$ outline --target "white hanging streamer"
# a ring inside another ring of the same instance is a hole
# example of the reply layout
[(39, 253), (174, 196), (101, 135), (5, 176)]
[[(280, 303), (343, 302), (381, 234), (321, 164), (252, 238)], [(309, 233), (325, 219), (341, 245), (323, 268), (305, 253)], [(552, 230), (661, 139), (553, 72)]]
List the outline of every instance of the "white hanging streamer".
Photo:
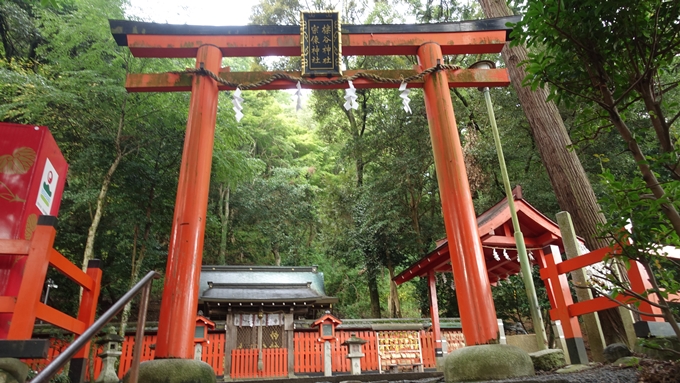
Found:
[(531, 261), (535, 261), (534, 257), (531, 251), (529, 251), (528, 255)]
[(298, 111), (302, 109), (302, 96), (301, 85), (299, 81), (298, 81), (296, 85), (297, 90), (296, 91), (294, 94), (296, 97), (296, 111)]
[(507, 251), (507, 249), (503, 249), (503, 255), (506, 260), (510, 261), (511, 259), (508, 254)]
[(408, 96), (410, 92), (410, 89), (407, 89), (407, 83), (403, 81), (400, 85), (399, 89), (400, 93), (400, 97), (402, 98), (402, 102), (404, 111), (412, 115), (412, 111), (409, 104), (410, 104), (410, 99)]
[(500, 261), (500, 258), (498, 253), (496, 249), (494, 248), (493, 247), (493, 252), (492, 254), (494, 258), (496, 261)]
[(240, 88), (236, 88), (236, 89), (233, 94), (233, 98), (232, 101), (233, 105), (233, 109), (235, 112), (235, 117), (238, 123), (242, 119), (244, 115), (242, 112), (243, 107), (242, 104), (244, 100), (241, 96), (240, 98), (241, 92)]
[(358, 103), (355, 101), (357, 100), (356, 89), (355, 89), (352, 81), (348, 81), (349, 88), (345, 90), (345, 95), (344, 97), (346, 101), (343, 106), (346, 110), (353, 109), (358, 109)]

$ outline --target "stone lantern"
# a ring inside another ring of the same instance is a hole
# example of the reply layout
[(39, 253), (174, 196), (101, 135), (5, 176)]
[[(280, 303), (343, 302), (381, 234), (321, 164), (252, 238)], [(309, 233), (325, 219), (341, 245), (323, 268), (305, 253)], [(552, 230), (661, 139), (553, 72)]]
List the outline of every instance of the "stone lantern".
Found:
[(114, 327), (110, 326), (107, 330), (106, 334), (100, 339), (96, 343), (103, 346), (103, 351), (98, 355), (102, 360), (102, 367), (100, 375), (95, 382), (98, 383), (117, 383), (119, 380), (115, 367), (117, 359), (121, 355), (120, 346), (125, 339), (117, 334)]
[(352, 375), (357, 375), (361, 374), (361, 370), (360, 359), (366, 355), (362, 353), (362, 345), (368, 342), (367, 341), (356, 336), (356, 333), (351, 333), (351, 337), (341, 344), (343, 345), (347, 345), (349, 352), (346, 357), (350, 359), (350, 371)]

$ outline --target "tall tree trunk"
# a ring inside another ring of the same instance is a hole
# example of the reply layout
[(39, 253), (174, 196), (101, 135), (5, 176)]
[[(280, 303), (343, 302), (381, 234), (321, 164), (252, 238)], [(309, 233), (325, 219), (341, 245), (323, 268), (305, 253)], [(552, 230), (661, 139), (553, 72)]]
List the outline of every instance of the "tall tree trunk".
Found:
[(224, 184), (220, 184), (219, 189), (219, 212), (221, 223), (220, 244), (218, 258), (218, 265), (226, 265), (226, 250), (230, 204), (230, 187)]
[[(508, 69), (513, 87), (517, 94), (530, 126), (543, 163), (547, 170), (558, 203), (561, 209), (571, 214), (576, 232), (585, 238), (588, 249), (597, 249), (609, 245), (603, 238), (599, 238), (597, 226), (605, 221), (587, 176), (575, 152), (567, 149), (572, 144), (555, 103), (546, 101), (547, 93), (545, 89), (539, 89), (532, 91), (530, 87), (523, 87), (521, 84), (526, 75), (524, 65), (517, 66), (527, 58), (526, 48), (522, 45), (511, 47), (507, 44), (501, 53)], [(513, 15), (504, 0), (479, 0), (486, 17), (500, 17)]]
[(390, 288), (389, 292), (388, 309), (388, 317), (393, 318), (401, 318), (401, 311), (399, 298), (398, 293), (397, 286), (393, 279), (395, 277), (394, 266), (388, 251), (386, 251), (387, 266), (389, 274), (389, 284)]
[[(526, 47), (522, 45), (511, 47), (507, 44), (502, 51), (502, 56), (509, 71), (511, 82), (517, 94), (532, 131), (532, 134), (549, 177), (560, 208), (572, 215), (576, 233), (584, 237), (587, 248), (595, 250), (609, 245), (607, 240), (599, 236), (598, 225), (606, 222), (583, 167), (575, 153), (567, 148), (572, 144), (556, 105), (552, 102), (546, 102), (547, 91), (542, 88), (532, 91), (530, 87), (522, 87), (522, 81), (527, 76), (523, 65), (518, 65), (527, 59)], [(616, 309), (610, 309), (607, 315), (600, 315), (603, 331), (608, 340), (626, 343), (626, 339), (620, 316), (621, 312), (615, 313)], [(491, 17), (511, 16), (512, 13), (504, 0), (479, 0), (486, 16)]]
[(367, 281), (369, 292), (370, 303), (371, 309), (371, 314), (372, 318), (381, 318), (380, 301), (379, 297), (378, 282), (378, 271), (377, 267), (373, 266), (367, 264)]
[(275, 266), (280, 266), (281, 264), (281, 258), (279, 250), (278, 245), (275, 245), (272, 250), (273, 253), (275, 258)]
[(125, 121), (125, 111), (128, 94), (126, 93), (122, 103), (117, 132), (115, 140), (116, 155), (103, 180), (101, 186), (96, 202), (96, 209), (90, 226), (88, 230), (88, 234), (84, 253), (82, 269), (86, 272), (88, 263), (92, 258), (95, 239), (99, 223), (103, 214), (104, 206), (104, 202), (114, 174), (122, 159), (127, 153), (121, 148), (122, 131)]
[[(130, 290), (138, 281), (143, 262), (147, 253), (147, 245), (153, 223), (151, 218), (153, 203), (155, 199), (155, 189), (156, 183), (152, 182), (150, 186), (149, 195), (146, 205), (146, 221), (143, 234), (141, 247), (138, 251), (139, 235), (139, 226), (135, 224), (133, 239), (131, 270), (129, 285)], [(132, 303), (130, 300), (124, 307), (121, 316), (119, 331), (119, 336), (124, 337), (131, 309)], [(157, 160), (153, 169), (157, 172), (159, 167), (159, 163)]]

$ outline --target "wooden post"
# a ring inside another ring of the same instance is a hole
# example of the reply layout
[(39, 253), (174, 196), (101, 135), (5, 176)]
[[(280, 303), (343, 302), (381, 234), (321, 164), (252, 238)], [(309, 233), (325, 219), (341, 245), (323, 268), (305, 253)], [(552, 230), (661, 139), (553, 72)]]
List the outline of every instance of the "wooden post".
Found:
[[(92, 279), (94, 283), (92, 289), (87, 289), (83, 287), (83, 293), (81, 299), (79, 311), (77, 319), (85, 324), (86, 328), (90, 326), (95, 320), (97, 304), (100, 291), (101, 281), (102, 275), (101, 260), (93, 259), (88, 262), (86, 274)], [(90, 351), (90, 342), (88, 342), (77, 352), (71, 360), (68, 375), (71, 383), (81, 383), (85, 381), (85, 374)]]
[(443, 354), (441, 333), (438, 310), (438, 302), (436, 290), (435, 270), (431, 270), (428, 274), (428, 280), (430, 300), (430, 311), (432, 326), (433, 342), (434, 344), (435, 358), (439, 358), (444, 356)]
[[(7, 336), (7, 340), (26, 340), (31, 339), (36, 318), (36, 310), (41, 294), (49, 264), (49, 258), (56, 234), (55, 228), (57, 221), (56, 217), (50, 216), (39, 216), (38, 225), (32, 237), (30, 247), (17, 297), (13, 316)], [(21, 313), (21, 319), (18, 318), (17, 313)]]
[[(493, 301), (472, 201), (460, 140), (458, 133), (448, 85), (445, 74), (441, 72), (435, 72), (424, 77), (424, 94), (430, 132), (446, 230), (463, 331), (468, 345), (485, 344), (496, 339), (498, 330), (495, 308)], [(419, 63), (421, 70), (437, 65), (443, 61), (441, 47), (434, 43), (425, 43), (418, 50)]]
[[(598, 313), (582, 314), (582, 319), (584, 324), (589, 346), (594, 360), (598, 362), (604, 362), (603, 350), (606, 345), (599, 318)], [(565, 211), (560, 211), (556, 216), (562, 239), (567, 259), (571, 259), (581, 255), (578, 242), (571, 218), (570, 214)], [(584, 269), (579, 269), (571, 272), (572, 281), (575, 286), (582, 286), (582, 288), (576, 287), (575, 292), (579, 302), (589, 300), (593, 298), (590, 289), (588, 288), (590, 281)]]
[[(175, 207), (159, 321), (156, 358), (176, 358), (193, 359), (193, 344), (203, 246), (211, 168), (218, 95), (217, 82), (206, 76), (195, 75), (192, 84), (192, 91)], [(195, 67), (208, 69), (214, 73), (219, 73), (222, 57), (220, 49), (211, 45), (203, 45), (198, 50)]]
[(284, 321), (285, 347), (288, 351), (287, 358), (287, 362), (288, 378), (295, 378), (294, 369), (295, 356), (294, 339), (294, 315), (293, 308), (291, 308), (289, 313), (284, 314)]

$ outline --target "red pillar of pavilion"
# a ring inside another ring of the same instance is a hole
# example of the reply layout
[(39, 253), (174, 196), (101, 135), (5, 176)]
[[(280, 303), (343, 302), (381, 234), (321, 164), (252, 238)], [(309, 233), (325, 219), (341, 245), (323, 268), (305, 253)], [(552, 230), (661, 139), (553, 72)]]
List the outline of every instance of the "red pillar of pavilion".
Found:
[[(159, 322), (158, 335), (155, 354), (156, 358), (176, 358), (193, 359), (194, 349), (193, 345), (195, 321), (198, 302), (198, 295), (209, 187), (218, 96), (218, 87), (216, 82), (209, 77), (195, 75), (192, 82), (192, 91), (174, 214)], [(196, 58), (196, 68), (202, 67), (218, 74), (221, 68), (222, 54), (220, 49), (211, 45), (203, 45), (198, 50)]]
[[(439, 71), (424, 77), (424, 94), (430, 132), (446, 230), (463, 332), (467, 345), (484, 344), (497, 337), (498, 325), (495, 316), (495, 310), (479, 235), (459, 136), (445, 73)], [(421, 70), (434, 66), (443, 61), (441, 47), (435, 43), (425, 43), (417, 50)]]

